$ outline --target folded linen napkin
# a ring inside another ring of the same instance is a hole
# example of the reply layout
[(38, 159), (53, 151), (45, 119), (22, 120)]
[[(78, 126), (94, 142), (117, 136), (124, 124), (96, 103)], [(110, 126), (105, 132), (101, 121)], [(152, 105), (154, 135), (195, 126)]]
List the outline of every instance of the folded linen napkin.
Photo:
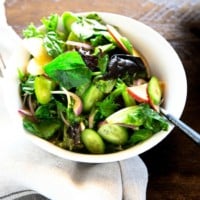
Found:
[[(137, 156), (123, 161), (117, 162), (98, 164), (92, 164), (80, 163), (60, 158), (44, 151), (29, 141), (20, 134), (16, 137), (16, 128), (12, 125), (12, 121), (5, 108), (2, 98), (0, 98), (0, 168), (0, 199), (20, 199), (20, 197), (25, 196), (29, 199), (35, 195), (33, 199), (46, 199), (36, 193), (36, 192), (52, 200), (76, 199), (89, 200), (87, 199), (100, 200), (142, 200), (146, 199), (146, 190), (148, 178), (147, 168), (141, 159)], [(20, 45), (19, 38), (10, 26), (7, 25), (3, 1), (0, 2), (0, 30), (1, 34), (0, 41), (0, 52), (6, 63), (16, 45)], [(2, 85), (0, 82), (0, 93)]]

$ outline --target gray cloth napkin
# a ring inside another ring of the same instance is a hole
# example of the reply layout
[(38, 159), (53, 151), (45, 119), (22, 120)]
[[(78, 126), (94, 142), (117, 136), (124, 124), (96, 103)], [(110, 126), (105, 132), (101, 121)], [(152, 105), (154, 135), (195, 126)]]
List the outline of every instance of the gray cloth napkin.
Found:
[[(6, 109), (2, 98), (0, 98), (0, 136), (1, 140), (0, 151), (0, 199), (18, 199), (27, 196), (27, 199), (31, 199), (31, 195), (35, 195), (35, 199), (45, 199), (37, 194), (36, 192), (52, 200), (77, 199), (86, 200), (90, 199), (97, 200), (142, 200), (146, 199), (146, 191), (148, 179), (148, 174), (147, 169), (143, 161), (138, 156), (118, 162), (98, 164), (90, 164), (74, 162), (72, 161), (63, 159), (46, 152), (38, 147), (22, 136), (22, 134), (18, 134)], [(0, 31), (1, 35), (0, 40), (0, 52), (5, 62), (7, 62), (15, 46), (20, 44), (20, 39), (10, 26), (7, 25), (3, 1), (0, 2)], [(0, 81), (0, 93), (3, 86)]]

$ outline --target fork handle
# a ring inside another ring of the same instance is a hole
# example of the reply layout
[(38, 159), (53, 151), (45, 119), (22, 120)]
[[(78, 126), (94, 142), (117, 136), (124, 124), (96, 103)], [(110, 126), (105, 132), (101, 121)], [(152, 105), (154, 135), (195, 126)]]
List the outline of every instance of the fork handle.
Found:
[(186, 124), (172, 115), (170, 114), (165, 114), (166, 118), (176, 126), (178, 127), (184, 132), (191, 138), (199, 145), (200, 145), (200, 134), (196, 131), (194, 130)]

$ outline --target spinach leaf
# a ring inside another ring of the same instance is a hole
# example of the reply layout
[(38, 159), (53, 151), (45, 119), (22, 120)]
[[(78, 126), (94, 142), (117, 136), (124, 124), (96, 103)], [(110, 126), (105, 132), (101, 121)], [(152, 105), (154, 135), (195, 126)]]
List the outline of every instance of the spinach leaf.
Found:
[(62, 54), (57, 57), (49, 63), (48, 64), (44, 66), (45, 73), (51, 78), (55, 81), (60, 83), (61, 85), (62, 86), (69, 90), (69, 89), (80, 86), (80, 85), (84, 84), (89, 83), (91, 79), (92, 73), (88, 67), (87, 67), (79, 53), (75, 51), (69, 51), (67, 52)]

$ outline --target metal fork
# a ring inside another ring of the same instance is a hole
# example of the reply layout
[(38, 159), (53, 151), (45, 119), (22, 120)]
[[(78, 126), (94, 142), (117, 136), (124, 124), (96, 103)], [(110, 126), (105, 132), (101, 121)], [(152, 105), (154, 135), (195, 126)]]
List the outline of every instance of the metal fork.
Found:
[(182, 121), (177, 118), (174, 116), (166, 112), (168, 111), (164, 110), (166, 109), (160, 108), (161, 113), (173, 124), (177, 127), (181, 129), (184, 133), (192, 139), (199, 145), (200, 145), (200, 134), (196, 131), (194, 130)]

